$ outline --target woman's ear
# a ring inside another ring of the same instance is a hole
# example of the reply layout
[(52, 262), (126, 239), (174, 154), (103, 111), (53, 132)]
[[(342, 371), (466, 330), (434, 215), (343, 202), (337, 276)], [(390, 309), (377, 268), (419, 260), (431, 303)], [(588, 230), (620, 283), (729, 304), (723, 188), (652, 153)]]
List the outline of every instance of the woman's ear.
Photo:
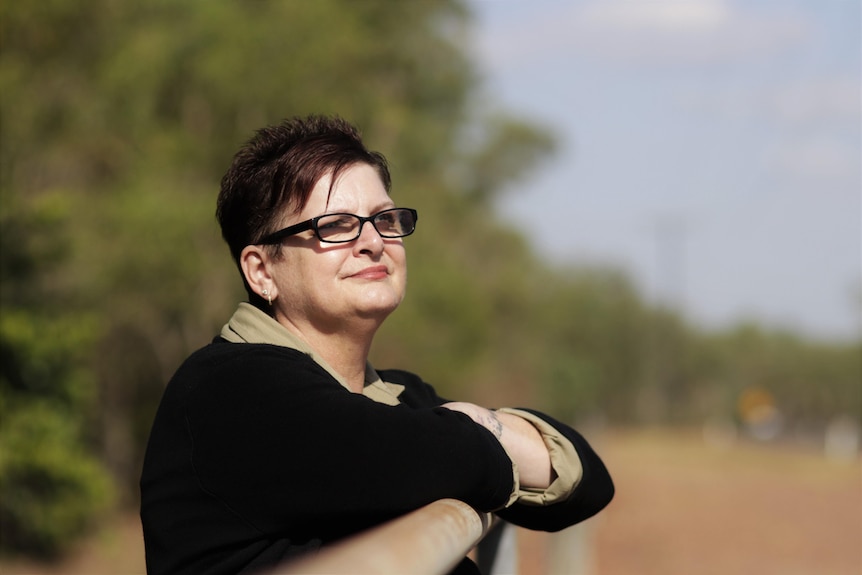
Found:
[(274, 300), (277, 296), (277, 289), (270, 270), (271, 257), (265, 250), (263, 246), (255, 245), (248, 245), (241, 251), (239, 263), (245, 278), (252, 290), (258, 295), (265, 300)]

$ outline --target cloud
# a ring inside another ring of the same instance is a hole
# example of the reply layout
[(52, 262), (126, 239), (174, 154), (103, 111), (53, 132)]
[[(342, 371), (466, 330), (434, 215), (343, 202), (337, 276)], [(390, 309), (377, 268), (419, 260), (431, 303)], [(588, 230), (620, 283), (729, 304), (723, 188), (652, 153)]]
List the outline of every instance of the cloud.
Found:
[(853, 197), (858, 198), (858, 189), (860, 170), (859, 148), (847, 145), (838, 140), (824, 135), (812, 138), (779, 141), (765, 150), (765, 159), (769, 167), (777, 173), (784, 174), (799, 183), (797, 178), (816, 181), (823, 185), (823, 188), (808, 188), (820, 194), (831, 194), (850, 191)]
[(859, 134), (862, 127), (862, 90), (858, 76), (849, 74), (826, 75), (821, 72), (819, 76), (773, 78), (766, 82), (696, 85), (680, 94), (678, 104), (690, 114), (721, 119), (736, 125), (744, 125), (760, 131), (762, 155), (765, 166), (773, 173), (788, 178), (804, 178), (806, 183), (814, 180), (852, 190), (857, 194), (862, 165)]
[(800, 76), (791, 73), (761, 81), (754, 79), (744, 82), (712, 82), (704, 84), (695, 83), (678, 93), (678, 103), (690, 111), (723, 117), (735, 121), (761, 120), (772, 124), (788, 126), (798, 130), (808, 130), (814, 128), (833, 127), (837, 130), (852, 131), (858, 134), (862, 119), (862, 86), (857, 75), (846, 73), (827, 74), (820, 72), (813, 74), (806, 73)]
[(731, 14), (728, 6), (720, 0), (667, 0), (657, 3), (649, 3), (614, 0), (588, 4), (580, 10), (579, 16), (586, 27), (613, 30), (635, 31), (664, 34), (685, 33), (696, 31), (710, 31), (720, 28), (729, 21)]
[(774, 92), (768, 96), (765, 103), (764, 112), (771, 113), (786, 121), (801, 124), (850, 123), (858, 129), (861, 113), (862, 92), (858, 77), (836, 76), (816, 78), (802, 83), (792, 84)]
[(532, 2), (530, 11), (521, 10), (495, 29), (494, 36), (480, 37), (478, 47), (480, 56), (490, 66), (532, 65), (538, 62), (577, 59), (624, 67), (647, 68), (687, 67), (736, 62), (750, 58), (763, 58), (781, 53), (803, 42), (811, 34), (810, 25), (803, 16), (789, 8), (759, 12), (727, 0), (664, 0), (657, 2), (626, 0), (592, 0), (578, 3)]

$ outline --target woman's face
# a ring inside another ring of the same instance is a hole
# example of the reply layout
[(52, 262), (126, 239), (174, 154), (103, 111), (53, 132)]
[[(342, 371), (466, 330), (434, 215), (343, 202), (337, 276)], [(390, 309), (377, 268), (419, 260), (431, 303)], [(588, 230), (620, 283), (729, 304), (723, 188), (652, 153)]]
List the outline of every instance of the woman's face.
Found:
[[(301, 329), (312, 328), (322, 333), (343, 329), (356, 320), (370, 320), (380, 322), (399, 305), (404, 296), (406, 284), (406, 257), (402, 238), (389, 239), (381, 237), (369, 221), (363, 225), (359, 239), (345, 243), (322, 243), (311, 230), (285, 239), (281, 248), (282, 258), (273, 262), (273, 278), (277, 288), (277, 296), (274, 302), (277, 320), (291, 324)], [(306, 204), (300, 213), (286, 215), (280, 226), (285, 227), (327, 213), (349, 213), (361, 216), (368, 216), (395, 206), (386, 191), (376, 170), (368, 164), (357, 164), (344, 169), (329, 194), (331, 174), (327, 174), (317, 182)]]

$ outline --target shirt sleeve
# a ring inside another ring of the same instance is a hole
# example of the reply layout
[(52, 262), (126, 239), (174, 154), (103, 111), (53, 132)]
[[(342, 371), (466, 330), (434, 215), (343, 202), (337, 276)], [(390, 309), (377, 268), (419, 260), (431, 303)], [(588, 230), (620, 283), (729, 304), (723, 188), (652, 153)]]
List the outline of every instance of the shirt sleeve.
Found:
[[(552, 465), (558, 476), (546, 490), (534, 490), (522, 488), (516, 482), (514, 493), (504, 508), (495, 512), (501, 519), (528, 529), (547, 531), (559, 531), (595, 515), (610, 502), (614, 494), (613, 482), (603, 462), (583, 436), (571, 427), (546, 414), (527, 408), (502, 408), (498, 410), (522, 417), (538, 429), (548, 447)], [(407, 389), (398, 398), (413, 406), (440, 405), (448, 400), (438, 396), (432, 387), (415, 376), (406, 372), (387, 371), (384, 377), (405, 384)], [(507, 456), (516, 481), (518, 476), (517, 468)], [(462, 416), (471, 423), (470, 417)]]
[(207, 365), (203, 385), (196, 385), (183, 406), (183, 427), (192, 447), (191, 460), (197, 480), (206, 492), (265, 533), (283, 529), (288, 517), (293, 525), (320, 523), (320, 531), (355, 519), (358, 525), (370, 516), (381, 519), (396, 516), (440, 498), (451, 497), (462, 500), (485, 512), (501, 508), (510, 500), (514, 481), (508, 456), (490, 432), (475, 425), (467, 416), (438, 407), (419, 409), (381, 404), (343, 388), (315, 363), (296, 352), (271, 346), (252, 346), (231, 350), (232, 361)]
[(513, 408), (501, 408), (496, 411), (517, 416), (528, 421), (538, 430), (550, 455), (551, 464), (554, 470), (556, 477), (549, 487), (544, 489), (526, 488), (517, 488), (512, 503), (516, 501), (525, 505), (544, 506), (563, 501), (568, 498), (577, 486), (582, 476), (583, 470), (580, 459), (572, 443), (551, 425), (539, 417), (527, 411)]

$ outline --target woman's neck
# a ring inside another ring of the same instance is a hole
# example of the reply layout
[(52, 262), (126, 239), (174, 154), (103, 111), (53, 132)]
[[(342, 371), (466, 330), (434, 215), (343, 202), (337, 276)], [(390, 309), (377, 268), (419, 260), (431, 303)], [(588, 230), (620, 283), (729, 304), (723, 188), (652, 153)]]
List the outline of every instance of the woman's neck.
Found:
[(343, 327), (335, 331), (324, 332), (309, 326), (300, 326), (283, 317), (276, 317), (277, 321), (292, 333), (300, 338), (344, 380), (350, 390), (356, 393), (361, 393), (364, 387), (367, 360), (373, 338), (380, 322), (358, 326)]
[(366, 365), (371, 343), (371, 338), (366, 342), (353, 337), (346, 337), (339, 334), (328, 334), (316, 342), (309, 342), (318, 354), (345, 380), (349, 389), (355, 393), (362, 393), (365, 382)]

